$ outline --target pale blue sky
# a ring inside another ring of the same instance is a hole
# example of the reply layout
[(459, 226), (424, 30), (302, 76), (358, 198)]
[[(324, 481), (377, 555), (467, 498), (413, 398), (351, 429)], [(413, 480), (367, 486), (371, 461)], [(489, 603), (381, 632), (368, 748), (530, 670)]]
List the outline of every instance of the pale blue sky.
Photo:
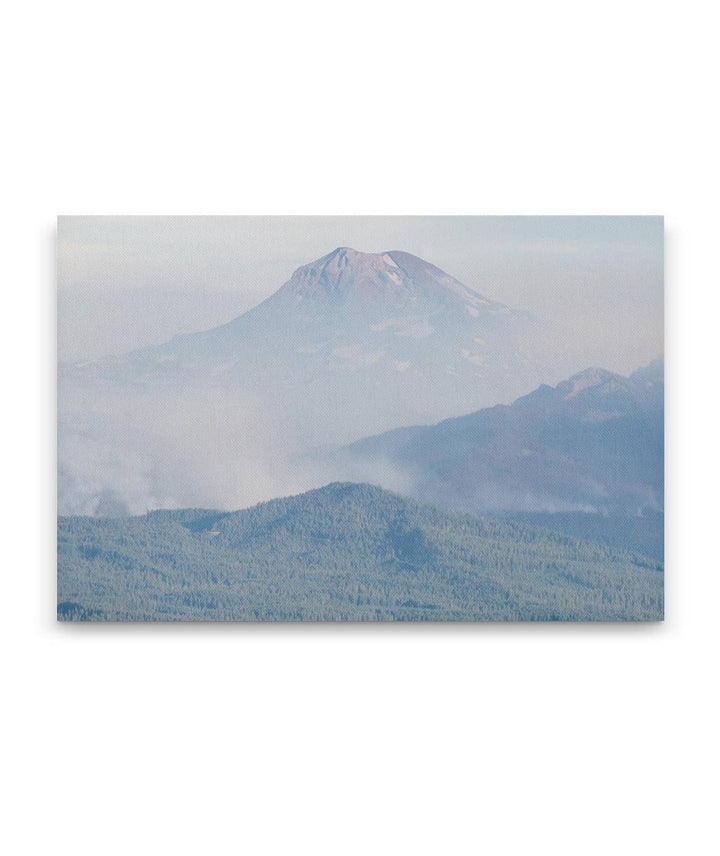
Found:
[(71, 217), (58, 218), (59, 350), (61, 360), (93, 358), (167, 340), (177, 333), (209, 328), (239, 315), (278, 289), (298, 267), (342, 245), (369, 252), (399, 249), (421, 256), (488, 297), (555, 321), (570, 345), (587, 350), (587, 364), (596, 363), (625, 372), (663, 352), (663, 222), (661, 217), (198, 217)]

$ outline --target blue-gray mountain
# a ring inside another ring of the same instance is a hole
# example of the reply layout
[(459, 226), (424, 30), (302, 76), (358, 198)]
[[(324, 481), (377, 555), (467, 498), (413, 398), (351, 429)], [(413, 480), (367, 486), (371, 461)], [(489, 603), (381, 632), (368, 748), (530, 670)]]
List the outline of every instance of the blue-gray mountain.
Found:
[(368, 485), (332, 484), (325, 488), (232, 513), (199, 510), (161, 511), (126, 519), (60, 518), (58, 530), (58, 618), (65, 620), (529, 620), (659, 620), (663, 614), (663, 564), (633, 554), (511, 521), (488, 520), (434, 509)]
[(399, 426), (431, 421), (515, 398), (543, 381), (555, 381), (564, 375), (547, 357), (547, 327), (530, 316), (485, 298), (431, 264), (403, 251), (372, 254), (341, 248), (301, 268), (275, 294), (250, 311), (214, 330), (176, 337), (165, 344), (89, 363), (61, 366), (59, 408), (59, 487), (61, 512), (94, 513), (105, 508), (141, 509), (216, 502), (231, 508), (312, 485), (306, 482), (278, 478), (283, 458), (309, 447), (350, 441)]
[(361, 481), (369, 480), (390, 488), (397, 487), (419, 500), (475, 513), (515, 511), (534, 512), (586, 512), (613, 515), (638, 515), (662, 511), (664, 496), (664, 390), (662, 361), (657, 361), (627, 377), (599, 369), (588, 369), (553, 387), (544, 385), (508, 406), (496, 406), (434, 425), (401, 429), (360, 441), (338, 451), (324, 451), (321, 456), (340, 477)]

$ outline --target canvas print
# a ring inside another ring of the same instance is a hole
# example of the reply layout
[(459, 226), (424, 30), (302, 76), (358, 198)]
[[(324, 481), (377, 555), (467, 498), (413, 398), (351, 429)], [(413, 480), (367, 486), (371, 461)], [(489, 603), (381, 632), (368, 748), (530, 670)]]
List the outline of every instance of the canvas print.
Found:
[(67, 217), (58, 219), (58, 517), (57, 618), (64, 621), (656, 621), (663, 618), (664, 513), (663, 219), (653, 217)]

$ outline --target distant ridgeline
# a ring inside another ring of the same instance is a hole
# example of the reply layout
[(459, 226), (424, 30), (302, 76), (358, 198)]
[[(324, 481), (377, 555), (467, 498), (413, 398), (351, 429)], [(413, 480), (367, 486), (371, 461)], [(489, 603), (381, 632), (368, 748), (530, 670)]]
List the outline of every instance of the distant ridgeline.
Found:
[[(477, 514), (516, 512), (587, 512), (614, 518), (646, 516), (646, 528), (656, 530), (642, 539), (655, 542), (651, 555), (657, 555), (664, 502), (664, 389), (662, 360), (658, 360), (626, 377), (599, 369), (588, 369), (553, 387), (544, 385), (508, 406), (498, 405), (433, 425), (403, 428), (355, 442), (345, 448), (324, 450), (316, 458), (329, 462), (337, 479), (376, 483), (405, 493), (420, 501)], [(631, 527), (623, 525), (613, 534), (611, 522), (596, 525), (618, 545), (632, 543)], [(585, 535), (577, 520), (565, 519), (572, 532)]]
[(657, 620), (663, 617), (663, 565), (657, 560), (515, 521), (484, 519), (432, 508), (365, 484), (335, 483), (324, 488), (229, 514), (205, 510), (155, 511), (141, 517), (118, 519), (60, 517), (58, 529), (58, 618), (64, 620), (264, 620), (437, 621), (506, 620), (549, 621), (574, 620)]

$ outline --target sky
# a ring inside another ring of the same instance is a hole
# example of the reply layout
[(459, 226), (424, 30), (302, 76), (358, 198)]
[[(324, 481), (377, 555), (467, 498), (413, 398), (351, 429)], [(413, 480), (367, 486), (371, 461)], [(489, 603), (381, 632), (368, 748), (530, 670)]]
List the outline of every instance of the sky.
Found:
[(553, 321), (569, 346), (587, 354), (587, 363), (626, 373), (660, 355), (663, 350), (663, 221), (661, 217), (448, 217), (438, 216), (188, 217), (66, 216), (58, 218), (58, 348), (60, 360), (88, 360), (166, 341), (176, 334), (212, 328), (242, 314), (278, 289), (297, 268), (343, 245), (367, 252), (402, 250), (423, 257), (488, 298)]

